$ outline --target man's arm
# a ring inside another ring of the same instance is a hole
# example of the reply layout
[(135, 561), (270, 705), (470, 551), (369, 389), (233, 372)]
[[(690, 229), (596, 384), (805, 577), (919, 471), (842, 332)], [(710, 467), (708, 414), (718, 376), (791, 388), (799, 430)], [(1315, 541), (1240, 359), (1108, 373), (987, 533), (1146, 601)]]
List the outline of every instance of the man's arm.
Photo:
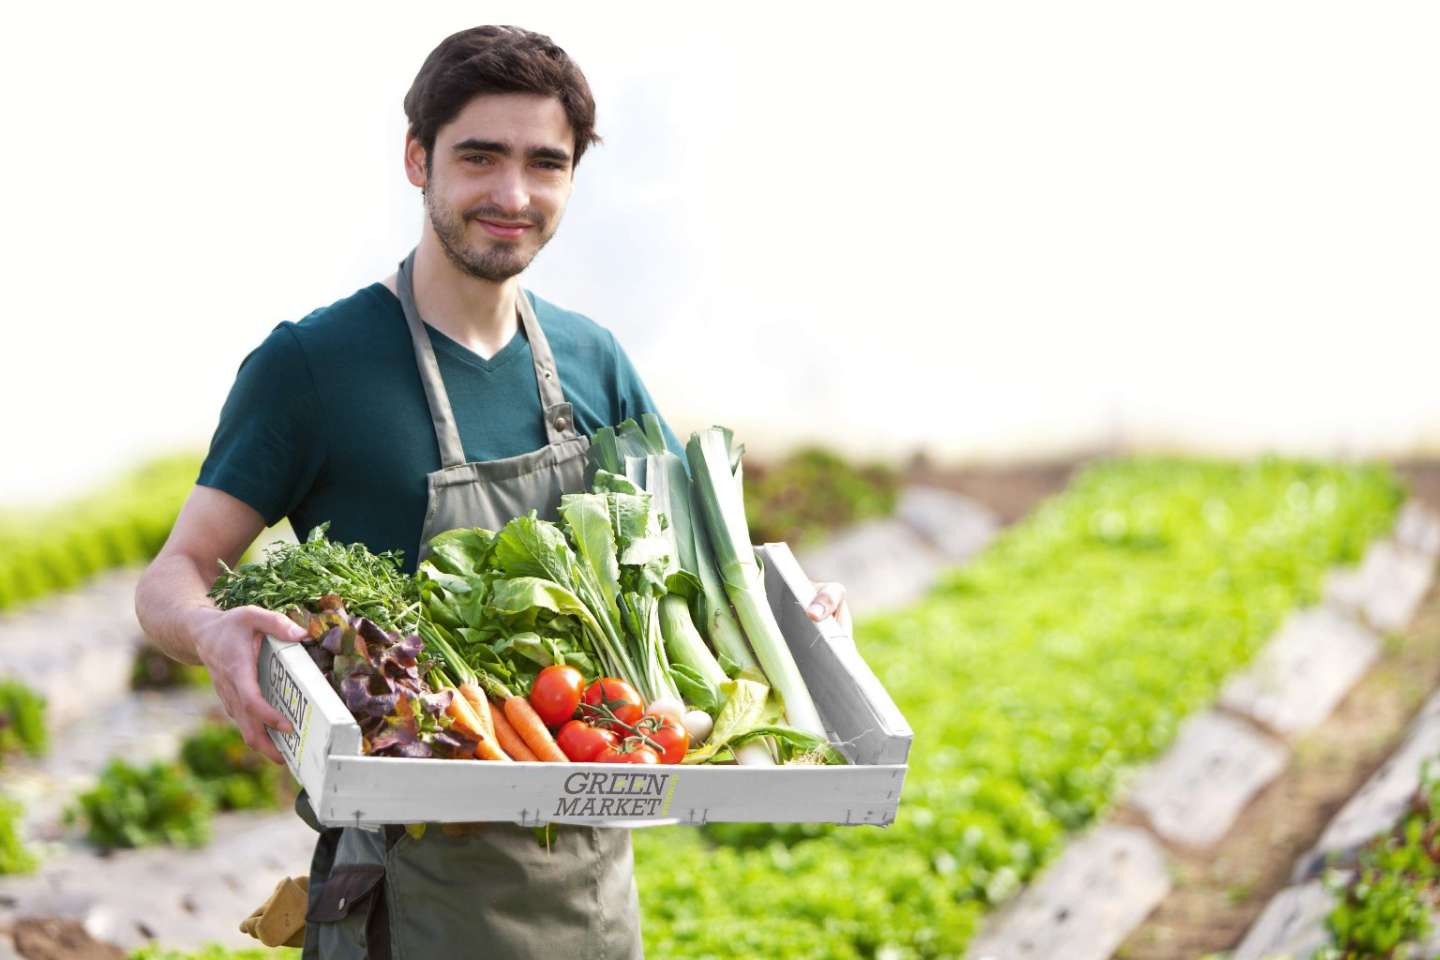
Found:
[(265, 732), (265, 726), (288, 731), (289, 723), (259, 693), (257, 671), (259, 648), (266, 633), (286, 641), (303, 638), (305, 631), (281, 614), (250, 605), (221, 612), (206, 595), (220, 570), (219, 559), (233, 566), (266, 524), (260, 514), (246, 503), (220, 490), (197, 485), (187, 500), (164, 546), (143, 574), (135, 593), (136, 615), (146, 635), (169, 656), (184, 663), (205, 664), (226, 711), (250, 747), (281, 763), (282, 759)]

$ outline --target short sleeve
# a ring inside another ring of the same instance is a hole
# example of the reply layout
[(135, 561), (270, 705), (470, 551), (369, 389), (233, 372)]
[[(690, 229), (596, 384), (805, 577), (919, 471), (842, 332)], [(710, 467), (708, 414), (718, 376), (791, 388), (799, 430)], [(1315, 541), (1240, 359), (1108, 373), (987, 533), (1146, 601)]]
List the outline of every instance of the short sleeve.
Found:
[(639, 419), (644, 413), (652, 413), (660, 419), (663, 434), (668, 448), (679, 456), (683, 462), (686, 458), (685, 449), (658, 410), (656, 405), (626, 353), (612, 334), (611, 339), (614, 346), (619, 406), (617, 424), (626, 419)]
[(252, 506), (270, 526), (294, 511), (314, 483), (325, 457), (316, 423), (318, 400), (313, 379), (292, 324), (281, 324), (242, 362), (221, 414), (196, 484), (222, 490)]

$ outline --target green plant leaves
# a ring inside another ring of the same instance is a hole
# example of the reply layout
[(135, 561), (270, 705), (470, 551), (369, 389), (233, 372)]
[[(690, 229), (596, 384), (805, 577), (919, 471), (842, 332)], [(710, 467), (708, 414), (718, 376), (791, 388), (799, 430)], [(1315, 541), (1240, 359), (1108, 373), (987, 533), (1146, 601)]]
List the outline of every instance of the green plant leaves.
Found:
[(74, 805), (65, 811), (67, 822), (84, 822), (89, 841), (102, 848), (137, 847), (158, 844), (197, 847), (208, 842), (213, 804), (209, 795), (185, 769), (175, 763), (157, 762), (138, 768), (116, 757), (107, 765), (94, 788), (81, 794)]
[(1327, 568), (1360, 558), (1366, 545), (1393, 524), (1402, 488), (1383, 466), (1338, 466), (1269, 459), (1248, 464), (1139, 458), (1098, 464), (1002, 536), (969, 566), (950, 573), (930, 596), (909, 609), (857, 622), (856, 642), (911, 724), (915, 740), (897, 821), (885, 830), (806, 824), (713, 824), (700, 829), (638, 830), (634, 839), (648, 953), (680, 960), (729, 955), (857, 960), (879, 956), (928, 960), (963, 956), (980, 916), (1011, 895), (1059, 851), (1067, 834), (1103, 815), (1123, 774), (1167, 747), (1183, 717), (1211, 702), (1224, 678), (1246, 662), (1296, 606), (1316, 600)]

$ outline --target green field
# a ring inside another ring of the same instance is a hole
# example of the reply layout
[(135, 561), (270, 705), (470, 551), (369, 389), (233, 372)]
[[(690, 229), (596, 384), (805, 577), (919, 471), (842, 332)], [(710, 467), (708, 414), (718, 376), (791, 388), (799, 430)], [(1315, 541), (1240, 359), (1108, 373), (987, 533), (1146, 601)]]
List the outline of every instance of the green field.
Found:
[(1212, 701), (1223, 679), (1250, 658), (1293, 608), (1317, 601), (1325, 569), (1358, 561), (1367, 543), (1391, 527), (1404, 491), (1387, 468), (1329, 466), (1268, 459), (1249, 465), (1144, 458), (1095, 465), (911, 610), (857, 624), (857, 644), (905, 713), (916, 735), (898, 821), (885, 829), (731, 825), (639, 831), (635, 839), (648, 954), (668, 958), (959, 958), (986, 910), (1011, 895), (1058, 851), (1068, 835), (1105, 811), (1126, 771), (1169, 744), (1181, 718)]

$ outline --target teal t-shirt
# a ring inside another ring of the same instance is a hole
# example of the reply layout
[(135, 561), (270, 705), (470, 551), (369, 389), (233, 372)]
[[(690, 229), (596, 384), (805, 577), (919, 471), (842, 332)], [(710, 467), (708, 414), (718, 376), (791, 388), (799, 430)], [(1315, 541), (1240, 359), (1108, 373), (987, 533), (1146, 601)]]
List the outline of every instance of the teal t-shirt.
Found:
[[(427, 504), (427, 474), (440, 468), (438, 448), (405, 317), (397, 296), (377, 282), (296, 322), (281, 323), (241, 364), (196, 483), (227, 492), (255, 508), (270, 525), (287, 516), (302, 540), (315, 525), (328, 521), (331, 540), (362, 543), (373, 552), (403, 550), (406, 571), (414, 570)], [(506, 346), (487, 360), (427, 325), (468, 461), (489, 461), (528, 453), (547, 444), (530, 344), (521, 327)], [(582, 436), (658, 410), (631, 363), (611, 332), (582, 315), (561, 309), (530, 293), (536, 316), (549, 342), (565, 398), (572, 404), (576, 427)], [(665, 425), (666, 444), (683, 457), (683, 447)]]

